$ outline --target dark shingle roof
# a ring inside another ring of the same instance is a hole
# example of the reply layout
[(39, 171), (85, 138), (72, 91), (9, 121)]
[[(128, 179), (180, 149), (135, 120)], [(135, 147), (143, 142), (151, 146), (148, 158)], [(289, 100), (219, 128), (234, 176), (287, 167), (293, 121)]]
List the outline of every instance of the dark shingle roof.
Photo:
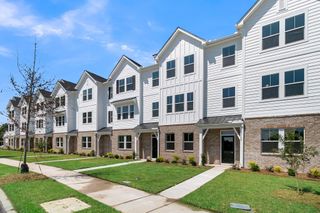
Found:
[(144, 130), (149, 130), (158, 128), (158, 122), (154, 122), (152, 123), (143, 123), (139, 125), (134, 128), (135, 131)]
[(110, 127), (105, 127), (98, 130), (99, 133), (107, 132), (110, 132), (111, 134), (112, 128)]
[(126, 58), (139, 67), (141, 67), (143, 66), (134, 60), (125, 55), (124, 55)]
[(217, 125), (222, 124), (228, 124), (233, 121), (243, 120), (241, 115), (229, 115), (227, 116), (221, 116), (209, 117), (199, 120), (198, 125), (209, 124)]
[(40, 89), (39, 92), (46, 98), (50, 98), (51, 96), (51, 92), (46, 90)]
[(18, 107), (19, 103), (21, 99), (20, 97), (14, 97), (10, 100), (11, 102), (14, 107)]
[(73, 91), (77, 90), (75, 88), (76, 84), (72, 82), (68, 81), (61, 79), (63, 80), (59, 80), (59, 82), (65, 90), (69, 91)]
[(108, 80), (98, 75), (87, 70), (85, 71), (96, 81), (103, 83), (107, 81)]

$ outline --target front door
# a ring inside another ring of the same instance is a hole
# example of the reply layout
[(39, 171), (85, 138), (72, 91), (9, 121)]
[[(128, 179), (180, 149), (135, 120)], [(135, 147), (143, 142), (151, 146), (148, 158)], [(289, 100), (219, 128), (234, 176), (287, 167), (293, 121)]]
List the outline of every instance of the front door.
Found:
[(234, 136), (222, 136), (222, 142), (221, 140), (222, 146), (222, 163), (234, 163)]
[(156, 136), (153, 135), (152, 138), (152, 158), (157, 158), (158, 156), (158, 142)]

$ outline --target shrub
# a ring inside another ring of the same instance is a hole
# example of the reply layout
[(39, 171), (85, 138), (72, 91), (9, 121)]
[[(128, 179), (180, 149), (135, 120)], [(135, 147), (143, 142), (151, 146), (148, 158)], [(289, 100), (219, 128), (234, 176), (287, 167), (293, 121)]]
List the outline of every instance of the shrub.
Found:
[(114, 157), (113, 153), (109, 152), (107, 154), (106, 152), (106, 157), (109, 158), (114, 158)]
[(87, 153), (87, 156), (91, 157), (95, 156), (95, 152), (96, 151), (92, 150), (91, 151)]
[(119, 159), (123, 159), (125, 158), (121, 155), (119, 155)]
[(115, 159), (119, 159), (120, 156), (117, 154), (115, 154), (114, 157)]
[(159, 156), (156, 160), (156, 162), (160, 163), (164, 162), (164, 158), (160, 156), (160, 158)]
[(291, 176), (296, 176), (296, 171), (294, 169), (290, 168), (288, 168), (288, 175)]
[(61, 148), (59, 149), (58, 150), (58, 154), (64, 154), (64, 150)]
[(316, 168), (311, 168), (309, 171), (309, 176), (312, 177), (316, 178), (320, 178), (320, 169), (315, 167)]
[(165, 163), (170, 163), (169, 159), (165, 159)]
[(174, 161), (176, 161), (178, 163), (180, 159), (180, 157), (176, 155), (173, 155)]
[(188, 165), (187, 162), (187, 160), (186, 159), (182, 159), (182, 163), (181, 161), (182, 165)]
[(249, 167), (251, 171), (260, 171), (260, 168), (256, 162), (252, 161), (251, 160), (248, 164)]
[(132, 159), (132, 155), (129, 155), (124, 158), (128, 159)]
[(84, 152), (82, 152), (78, 155), (82, 156), (86, 156), (86, 153)]
[(272, 166), (266, 166), (265, 169), (269, 172), (274, 172), (274, 167)]
[(189, 162), (192, 166), (196, 166), (197, 165), (195, 160), (194, 156), (190, 156), (188, 160), (189, 160)]
[(135, 159), (136, 158), (136, 154), (133, 150), (132, 155), (132, 159)]
[(273, 169), (274, 172), (280, 173), (282, 170), (281, 166), (274, 166)]
[(53, 153), (53, 149), (49, 149), (48, 152), (49, 153)]
[(207, 162), (207, 158), (205, 154), (202, 154), (201, 157), (201, 162), (202, 166), (206, 166), (205, 165)]

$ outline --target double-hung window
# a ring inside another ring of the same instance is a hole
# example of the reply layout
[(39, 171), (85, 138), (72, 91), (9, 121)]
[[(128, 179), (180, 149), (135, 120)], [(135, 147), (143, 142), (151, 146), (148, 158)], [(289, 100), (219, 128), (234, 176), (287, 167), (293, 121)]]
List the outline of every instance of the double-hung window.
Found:
[(166, 71), (167, 75), (167, 79), (170, 78), (176, 77), (175, 76), (175, 60), (170, 60), (172, 61), (168, 61), (166, 65), (167, 65), (167, 73)]
[(194, 55), (188, 55), (190, 56), (185, 56), (184, 59), (184, 74), (186, 74), (193, 73), (194, 71)]
[(130, 77), (126, 78), (126, 91), (134, 90), (134, 84), (133, 79), (134, 81), (133, 77)]
[(279, 21), (268, 25), (263, 26), (262, 31), (262, 48), (263, 50), (279, 46), (279, 36), (280, 38), (279, 29)]
[(166, 144), (165, 145), (166, 151), (174, 151), (175, 149), (175, 135), (174, 133), (170, 133), (165, 135), (165, 140)]
[(158, 117), (159, 115), (159, 102), (153, 102), (152, 105), (152, 117)]
[(60, 106), (65, 106), (65, 96), (61, 96), (63, 97), (60, 97)]
[(295, 96), (304, 94), (304, 69), (300, 69), (298, 70), (297, 70), (285, 72), (285, 97)]
[(225, 67), (235, 65), (235, 45), (234, 45), (227, 47), (223, 48), (223, 67)]
[(183, 149), (185, 151), (193, 151), (194, 138), (194, 134), (192, 133), (184, 133)]
[(289, 149), (288, 151), (292, 153), (301, 153), (304, 147), (304, 128), (288, 128), (290, 129), (285, 129), (285, 149)]
[(123, 106), (122, 109), (122, 119), (128, 119), (128, 109), (129, 111), (128, 106)]
[(119, 136), (118, 139), (118, 149), (132, 149), (132, 139), (131, 135), (127, 135), (125, 136)]
[(92, 123), (92, 112), (87, 112), (83, 113), (83, 124), (90, 123)]
[(61, 137), (57, 137), (56, 140), (56, 146), (59, 148), (63, 148), (63, 138)]
[(88, 91), (88, 100), (92, 100), (92, 88), (90, 88), (86, 91)]
[(65, 117), (66, 116), (63, 115), (55, 117), (56, 122), (56, 126), (64, 126), (65, 124)]
[(305, 34), (305, 14), (299, 14), (301, 15), (294, 16), (286, 19), (285, 22), (285, 42), (286, 44), (302, 40), (304, 40)]
[(134, 118), (134, 105), (130, 105), (129, 107), (130, 111), (130, 118)]
[(167, 96), (167, 113), (172, 113), (173, 109), (172, 110), (173, 106), (173, 97), (171, 96)]
[(152, 73), (152, 86), (154, 87), (159, 86), (159, 71), (156, 71)]
[(24, 117), (27, 113), (27, 107), (23, 107), (22, 110), (22, 114)]
[[(108, 123), (112, 123), (113, 121), (113, 111), (108, 111)], [(121, 116), (121, 115), (120, 114), (120, 116)]]
[(108, 87), (108, 99), (112, 99), (113, 97), (113, 87)]
[(83, 101), (87, 101), (88, 100), (88, 96), (87, 92), (89, 92), (87, 90), (83, 90)]
[(117, 120), (121, 120), (122, 112), (121, 111), (121, 107), (117, 107)]
[(187, 93), (187, 111), (192, 111), (194, 108), (193, 104), (194, 102), (193, 92), (189, 93)]
[(279, 129), (262, 129), (261, 132), (261, 152), (264, 153), (278, 153), (279, 151), (279, 138), (280, 140), (279, 133)]
[(87, 119), (88, 123), (92, 123), (92, 112), (87, 112)]
[(119, 79), (119, 88), (118, 90), (121, 94), (121, 92), (125, 92), (125, 79), (121, 79), (120, 81)]
[(183, 112), (184, 110), (184, 94), (178, 94), (180, 95), (175, 95), (175, 112)]
[(87, 149), (91, 148), (92, 146), (92, 138), (90, 137), (82, 137), (82, 148)]
[(58, 97), (56, 98), (55, 99), (55, 106), (57, 109), (60, 105), (60, 98)]
[(223, 108), (235, 107), (235, 87), (229, 87), (231, 88), (227, 88), (223, 89)]
[(83, 113), (83, 117), (82, 115), (83, 120), (83, 124), (86, 124), (87, 122), (87, 113)]
[(274, 74), (262, 76), (262, 97), (263, 101), (265, 99), (278, 98), (279, 96), (279, 74), (277, 73), (275, 74)]

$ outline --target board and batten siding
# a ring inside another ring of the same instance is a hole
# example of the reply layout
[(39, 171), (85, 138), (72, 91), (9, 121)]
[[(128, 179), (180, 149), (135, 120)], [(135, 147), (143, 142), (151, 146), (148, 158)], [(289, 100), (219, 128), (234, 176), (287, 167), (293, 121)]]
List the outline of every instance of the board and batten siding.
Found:
[[(14, 110), (14, 120), (15, 121), (11, 120), (9, 117), (7, 120), (7, 122), (10, 126), (10, 124), (14, 124), (14, 121), (17, 123), (20, 124), (20, 109), (18, 107), (14, 107), (12, 103), (10, 102), (9, 112), (10, 111)], [(14, 131), (9, 131), (9, 128), (8, 131), (8, 136), (13, 137), (11, 136), (16, 136), (20, 134), (20, 128), (15, 125), (14, 127)]]
[[(245, 71), (244, 75), (245, 81), (245, 117), (256, 117), (288, 115), (319, 113), (320, 101), (320, 80), (319, 75), (320, 59), (320, 27), (320, 2), (315, 0), (293, 0), (287, 1), (287, 10), (279, 11), (278, 1), (275, 0), (266, 1), (261, 6), (250, 18), (245, 24), (243, 30), (245, 46)], [(305, 92), (303, 96), (288, 97), (284, 97), (284, 72), (298, 69), (305, 68)], [(305, 12), (305, 40), (285, 45), (284, 39), (285, 33), (285, 19)], [(275, 22), (280, 20), (280, 46), (262, 51), (262, 26)], [(280, 77), (279, 82), (280, 87), (279, 92), (279, 98), (271, 100), (262, 100), (261, 96), (262, 90), (262, 75), (279, 73)]]
[[(45, 114), (42, 116), (40, 116), (36, 114), (35, 119), (35, 124), (34, 122), (35, 130), (35, 134), (46, 134), (52, 132), (53, 128), (53, 123), (52, 116), (50, 112), (39, 111), (38, 114)], [(40, 93), (36, 101), (36, 104), (40, 104), (42, 102), (46, 101), (44, 96)], [(43, 128), (37, 128), (36, 125), (36, 121), (38, 120), (43, 120)]]
[[(223, 42), (217, 45), (211, 46), (205, 49), (205, 65), (206, 63), (205, 72), (206, 80), (204, 83), (204, 117), (208, 117), (230, 115), (241, 114), (242, 112), (243, 89), (242, 84), (242, 44), (240, 38), (235, 38), (230, 41)], [(235, 45), (236, 49), (235, 56), (235, 65), (227, 67), (223, 67), (222, 62), (223, 62), (222, 51), (223, 48), (231, 46), (231, 45)], [(223, 98), (222, 94), (224, 88), (228, 88), (231, 87), (235, 87), (235, 107), (227, 108), (223, 108)]]
[[(203, 115), (202, 102), (203, 104), (203, 81), (204, 51), (201, 42), (194, 39), (184, 34), (180, 33), (171, 43), (167, 48), (159, 60), (160, 91), (160, 106), (159, 125), (187, 124), (199, 122)], [(185, 112), (174, 112), (174, 95), (185, 94)], [(194, 54), (194, 73), (184, 74), (184, 57)], [(167, 62), (175, 59), (175, 77), (168, 79), (166, 77), (166, 70)], [(194, 111), (186, 111), (186, 94), (193, 91), (194, 103)], [(173, 113), (167, 113), (166, 108), (167, 96), (173, 96)]]

